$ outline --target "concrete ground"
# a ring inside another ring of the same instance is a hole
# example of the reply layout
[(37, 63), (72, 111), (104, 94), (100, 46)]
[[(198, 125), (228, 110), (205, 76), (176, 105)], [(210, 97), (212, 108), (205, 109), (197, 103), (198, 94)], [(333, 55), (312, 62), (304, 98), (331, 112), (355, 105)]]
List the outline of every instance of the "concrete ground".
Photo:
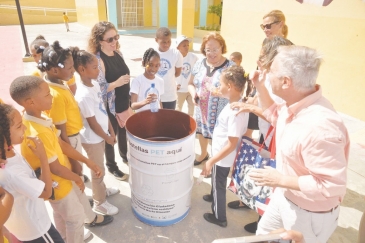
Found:
[[(108, 201), (119, 208), (119, 213), (114, 216), (114, 222), (106, 226), (90, 229), (94, 235), (86, 241), (91, 243), (108, 242), (163, 242), (211, 242), (215, 239), (251, 235), (243, 229), (244, 225), (257, 219), (257, 214), (250, 210), (245, 209), (235, 210), (227, 208), (228, 228), (223, 228), (207, 223), (202, 216), (205, 212), (210, 212), (210, 204), (202, 200), (202, 196), (210, 191), (210, 179), (205, 179), (203, 183), (192, 188), (191, 209), (187, 217), (182, 221), (174, 225), (165, 227), (153, 227), (140, 222), (133, 214), (131, 210), (131, 194), (128, 182), (121, 182), (114, 179), (110, 174), (106, 174), (105, 181), (108, 187), (114, 186), (120, 188), (120, 193), (109, 198)], [(338, 227), (330, 239), (329, 243), (356, 243), (360, 218), (365, 209), (365, 148), (359, 145), (365, 143), (365, 122), (342, 114), (343, 118), (351, 137), (351, 148), (348, 175), (347, 193), (342, 204)], [(5, 74), (1, 79), (2, 83), (0, 97), (7, 102), (12, 103), (7, 91), (9, 85), (15, 76), (23, 69), (25, 74), (30, 74), (35, 67), (35, 63), (22, 63), (20, 54), (24, 49), (21, 37), (19, 26), (1, 26), (1, 33), (11, 33), (10, 38), (0, 37), (0, 43), (5, 54), (0, 62), (0, 73)], [(90, 34), (90, 28), (82, 26), (76, 23), (70, 23), (71, 32), (66, 32), (64, 24), (40, 25), (30, 25), (25, 27), (29, 43), (31, 43), (38, 34), (43, 34), (50, 43), (58, 39), (63, 47), (72, 46), (78, 46), (82, 49), (86, 48), (88, 38)], [(139, 34), (135, 35), (124, 35), (120, 37), (121, 50), (131, 71), (131, 77), (143, 73), (140, 59), (147, 48), (156, 46), (153, 34)], [(129, 173), (129, 167), (118, 156), (117, 161), (122, 171)], [(201, 39), (194, 39), (194, 50), (199, 51)], [(233, 193), (227, 192), (227, 202), (237, 199)], [(202, 166), (194, 167), (194, 177), (198, 177)], [(91, 184), (87, 183), (86, 195), (91, 196)], [(198, 140), (195, 144), (197, 154), (199, 150)], [(18, 59), (9, 61), (15, 54)], [(17, 51), (9, 51), (10, 46)], [(12, 71), (16, 67), (17, 73)], [(84, 173), (89, 174), (87, 168)]]

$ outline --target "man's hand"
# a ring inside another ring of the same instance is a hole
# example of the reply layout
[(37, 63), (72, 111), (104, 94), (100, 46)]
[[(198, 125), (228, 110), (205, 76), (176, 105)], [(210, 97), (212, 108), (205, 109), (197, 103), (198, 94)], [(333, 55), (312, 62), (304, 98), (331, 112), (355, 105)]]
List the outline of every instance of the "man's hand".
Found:
[(269, 166), (264, 166), (264, 169), (252, 169), (250, 173), (248, 174), (250, 178), (254, 180), (256, 185), (259, 186), (265, 186), (276, 187), (280, 185), (280, 180), (284, 176), (275, 169)]
[(265, 70), (261, 71), (259, 70), (255, 70), (251, 72), (250, 71), (249, 78), (252, 82), (255, 87), (258, 88), (262, 86), (264, 86), (267, 72), (266, 68)]

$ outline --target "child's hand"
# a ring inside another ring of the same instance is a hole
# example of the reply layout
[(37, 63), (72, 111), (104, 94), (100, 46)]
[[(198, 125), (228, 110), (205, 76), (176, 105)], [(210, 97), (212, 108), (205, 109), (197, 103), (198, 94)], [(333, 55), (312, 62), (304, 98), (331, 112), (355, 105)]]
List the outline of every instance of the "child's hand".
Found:
[(82, 192), (84, 192), (85, 186), (84, 182), (82, 181), (81, 177), (77, 177), (80, 178), (76, 181), (75, 182), (78, 187), (79, 187)]
[(82, 165), (77, 161), (71, 158), (69, 158), (69, 159), (71, 166), (71, 171), (80, 176), (82, 175)]
[(177, 90), (179, 90), (181, 88), (181, 84), (178, 84), (177, 86)]
[(34, 146), (29, 143), (28, 142), (28, 146), (39, 159), (46, 157), (46, 154), (44, 146), (42, 141), (36, 136), (34, 137), (28, 136), (27, 138), (31, 140), (33, 142)]
[(89, 160), (88, 161), (86, 164), (90, 170), (91, 169), (94, 172), (96, 177), (99, 178), (103, 175), (101, 170), (99, 166), (94, 163), (93, 161)]
[(193, 100), (193, 104), (196, 106), (200, 105), (199, 104), (199, 99), (200, 99), (198, 95), (196, 93), (195, 96)]
[(114, 145), (116, 142), (116, 140), (114, 136), (109, 135), (105, 141), (107, 143), (111, 145)]
[(147, 98), (146, 96), (145, 103), (147, 104), (151, 104), (149, 103), (153, 102), (157, 99), (157, 95), (155, 94), (148, 94)]
[(204, 175), (205, 177), (211, 174), (212, 166), (210, 162), (210, 160), (209, 160), (204, 164), (203, 169), (201, 173), (201, 175)]
[(126, 75), (124, 75), (120, 77), (114, 82), (117, 88), (118, 87), (119, 87), (129, 83), (130, 81), (130, 77), (127, 73)]

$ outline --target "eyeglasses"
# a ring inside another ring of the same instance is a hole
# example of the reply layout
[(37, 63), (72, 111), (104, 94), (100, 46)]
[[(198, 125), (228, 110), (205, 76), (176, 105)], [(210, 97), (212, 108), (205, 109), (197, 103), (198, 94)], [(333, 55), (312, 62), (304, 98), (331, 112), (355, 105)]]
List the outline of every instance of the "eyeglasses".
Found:
[(218, 53), (221, 49), (222, 48), (218, 48), (216, 49), (204, 49), (205, 53), (207, 54), (211, 53), (214, 54)]
[(282, 21), (275, 21), (275, 22), (268, 24), (265, 25), (261, 24), (260, 26), (262, 30), (269, 29), (271, 29), (272, 25), (278, 23)]
[(106, 40), (102, 40), (108, 43), (112, 43), (115, 39), (117, 41), (120, 37), (118, 34), (113, 37), (107, 38)]

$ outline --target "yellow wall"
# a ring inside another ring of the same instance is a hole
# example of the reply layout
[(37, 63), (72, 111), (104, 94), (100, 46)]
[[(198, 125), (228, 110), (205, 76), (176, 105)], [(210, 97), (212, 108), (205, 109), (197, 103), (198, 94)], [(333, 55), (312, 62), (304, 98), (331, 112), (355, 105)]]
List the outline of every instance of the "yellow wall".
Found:
[[(220, 19), (217, 15), (213, 14), (207, 13), (207, 21), (206, 19), (207, 26), (210, 26), (215, 25), (215, 26), (219, 25), (219, 21)], [(221, 4), (221, 0), (214, 0), (214, 4), (212, 5), (216, 5)]]
[(148, 27), (152, 26), (152, 1), (150, 0), (144, 0), (144, 26)]
[(338, 111), (365, 121), (365, 95), (365, 2), (358, 0), (336, 0), (326, 7), (319, 7), (314, 5), (300, 4), (293, 0), (262, 0), (258, 1), (246, 0), (224, 0), (222, 24), (221, 33), (227, 42), (228, 54), (234, 51), (240, 51), (243, 55), (243, 66), (247, 71), (255, 68), (262, 42), (265, 36), (259, 26), (262, 22), (263, 15), (274, 9), (281, 9), (286, 16), (289, 33), (288, 37), (293, 43), (318, 49), (324, 56), (325, 61), (321, 68), (317, 82), (322, 86), (324, 95), (329, 99)]
[[(46, 24), (63, 23), (62, 11), (46, 11), (46, 16), (43, 10), (27, 10), (23, 9), (22, 11), (23, 19), (25, 24)], [(75, 1), (73, 0), (54, 1), (44, 0), (21, 0), (19, 5), (26, 7), (33, 7), (52, 8), (71, 9), (75, 9)], [(14, 25), (19, 24), (19, 20), (18, 15), (16, 9), (10, 9), (0, 8), (0, 25)], [(69, 12), (68, 14), (70, 22), (77, 22), (77, 17), (75, 12)], [(4, 0), (6, 1), (1, 1), (1, 5), (10, 5), (15, 6), (15, 0), (10, 1)]]
[(78, 23), (88, 26), (92, 27), (96, 23), (100, 21), (104, 21), (107, 20), (105, 0), (74, 0), (75, 2), (77, 14)]
[(168, 3), (168, 26), (177, 26), (177, 0), (169, 0)]

